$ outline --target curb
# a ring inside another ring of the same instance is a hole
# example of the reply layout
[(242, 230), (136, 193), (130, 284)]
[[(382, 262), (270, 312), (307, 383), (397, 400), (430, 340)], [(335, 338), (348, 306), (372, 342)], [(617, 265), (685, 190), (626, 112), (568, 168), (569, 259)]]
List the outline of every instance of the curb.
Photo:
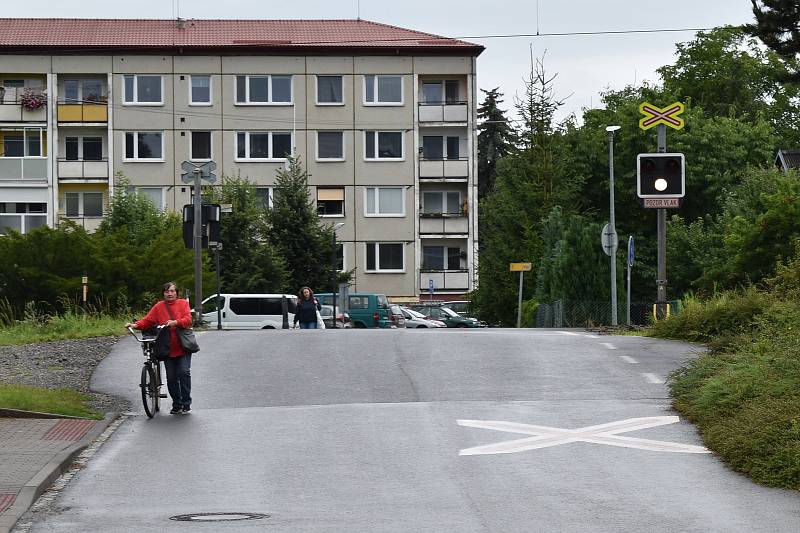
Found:
[[(9, 533), (18, 521), (33, 504), (40, 495), (47, 490), (58, 477), (67, 471), (77, 456), (105, 431), (111, 423), (119, 417), (118, 412), (107, 413), (103, 420), (99, 420), (84, 436), (80, 441), (56, 454), (43, 468), (20, 489), (13, 504), (0, 519), (0, 533)], [(75, 418), (49, 415), (44, 418)]]

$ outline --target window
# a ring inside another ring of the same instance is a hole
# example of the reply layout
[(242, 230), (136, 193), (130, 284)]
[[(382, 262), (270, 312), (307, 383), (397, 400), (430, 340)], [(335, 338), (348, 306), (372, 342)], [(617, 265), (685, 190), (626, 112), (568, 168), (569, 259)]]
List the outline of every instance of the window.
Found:
[(376, 243), (366, 243), (366, 271), (376, 272), (381, 271), (404, 272), (404, 245), (401, 243)]
[(103, 101), (104, 97), (103, 82), (99, 79), (87, 79), (83, 80), (75, 79), (68, 79), (64, 81), (64, 101), (67, 103), (98, 102)]
[(83, 159), (86, 161), (101, 161), (103, 158), (103, 141), (101, 137), (83, 137), (82, 141), (83, 155)]
[(436, 246), (423, 246), (423, 259), (422, 268), (430, 270), (461, 270), (461, 249), (458, 247)]
[(444, 213), (452, 215), (461, 215), (461, 210), (460, 193), (457, 191), (450, 191), (446, 192), (423, 192), (423, 207), (422, 212), (440, 214)]
[(272, 160), (279, 159), (285, 159), (292, 154), (292, 134), (289, 132), (237, 132), (236, 153), (237, 160), (246, 159)]
[(6, 235), (11, 230), (24, 234), (36, 228), (45, 226), (47, 222), (46, 212), (48, 206), (44, 203), (4, 203), (0, 202), (0, 235)]
[(261, 202), (264, 209), (271, 209), (273, 206), (273, 201), (274, 193), (272, 187), (256, 187), (256, 195)]
[(292, 75), (263, 75), (257, 76), (241, 75), (236, 77), (236, 85), (235, 89), (236, 99), (236, 104), (288, 104), (292, 103)]
[(40, 128), (27, 128), (22, 132), (10, 134), (8, 132), (3, 138), (3, 143), (4, 157), (42, 157), (42, 149), (44, 142), (44, 130)]
[(103, 213), (103, 193), (99, 192), (79, 192), (77, 193), (66, 193), (65, 197), (66, 217), (102, 217)]
[(459, 137), (455, 136), (447, 136), (447, 160), (458, 160), (460, 152), (459, 149), (459, 143), (460, 145)]
[(367, 187), (365, 190), (365, 216), (405, 216), (403, 187)]
[(164, 203), (164, 198), (163, 189), (160, 187), (127, 187), (125, 191), (129, 194), (136, 194), (145, 197), (151, 201), (156, 208), (163, 211), (165, 206)]
[(327, 160), (344, 161), (343, 132), (339, 131), (317, 131), (317, 160)]
[(449, 136), (445, 137), (439, 136), (423, 136), (423, 159), (428, 160), (441, 160), (445, 159), (452, 160), (458, 160), (460, 153), (459, 147), (460, 141), (459, 136)]
[(395, 131), (365, 131), (365, 159), (370, 160), (382, 159), (383, 160), (403, 160), (403, 133)]
[(211, 75), (190, 75), (190, 105), (211, 105)]
[(445, 80), (444, 82), (438, 81), (423, 82), (422, 91), (423, 103), (430, 104), (453, 104), (459, 102), (459, 84), (457, 80)]
[(402, 76), (398, 75), (364, 75), (364, 103), (368, 105), (403, 105), (403, 99)]
[(190, 160), (212, 160), (211, 131), (191, 131)]
[(163, 105), (163, 78), (159, 75), (124, 75), (124, 103), (130, 105)]
[(79, 137), (66, 137), (65, 144), (66, 160), (71, 161), (77, 161), (80, 159), (79, 150)]
[(317, 105), (343, 105), (343, 83), (342, 76), (317, 76)]
[(126, 141), (125, 148), (125, 160), (140, 160), (163, 161), (163, 136), (161, 132), (125, 132)]
[(102, 161), (103, 145), (102, 137), (66, 137), (65, 142), (65, 157), (67, 161)]
[(344, 194), (344, 188), (317, 188), (317, 211), (319, 216), (332, 216), (341, 217), (345, 215), (344, 206), (345, 197)]

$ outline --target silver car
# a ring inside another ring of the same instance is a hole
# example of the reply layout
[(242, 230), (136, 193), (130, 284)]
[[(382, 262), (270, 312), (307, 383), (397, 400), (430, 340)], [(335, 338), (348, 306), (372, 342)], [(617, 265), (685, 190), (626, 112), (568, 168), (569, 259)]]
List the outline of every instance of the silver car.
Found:
[(401, 307), (401, 310), (405, 318), (406, 328), (446, 328), (446, 323), (436, 320), (427, 319), (424, 315), (414, 310), (405, 307)]

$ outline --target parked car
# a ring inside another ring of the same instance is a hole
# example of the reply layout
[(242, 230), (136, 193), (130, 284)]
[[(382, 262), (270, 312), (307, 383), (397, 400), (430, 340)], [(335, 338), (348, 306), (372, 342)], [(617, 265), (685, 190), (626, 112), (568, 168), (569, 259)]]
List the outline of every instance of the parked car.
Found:
[[(352, 321), (349, 314), (341, 312), (341, 310), (337, 305), (336, 316), (336, 328), (345, 329), (352, 328)], [(332, 305), (323, 305), (321, 307), (320, 313), (325, 324), (326, 329), (329, 329), (333, 328), (333, 316), (334, 314)]]
[(407, 328), (406, 324), (405, 317), (399, 305), (394, 304), (390, 305), (392, 327), (399, 328)]
[(467, 300), (452, 300), (444, 303), (447, 307), (459, 314), (459, 315), (467, 317), (471, 317), (470, 309), (471, 302)]
[(445, 305), (437, 304), (415, 304), (411, 308), (423, 314), (429, 319), (439, 320), (445, 323), (448, 328), (461, 327), (461, 328), (468, 327), (470, 328), (479, 327), (478, 319), (463, 317)]
[[(355, 328), (389, 328), (392, 326), (390, 305), (385, 294), (369, 293), (351, 293), (347, 295), (347, 306), (343, 305), (340, 299), (337, 294), (337, 308), (341, 303), (342, 307), (346, 308), (352, 320), (352, 326)], [(333, 293), (317, 293), (315, 296), (322, 305), (333, 305)]]
[[(283, 298), (287, 299), (287, 318), (289, 325), (293, 322), (297, 296), (289, 294), (220, 294), (220, 312), (222, 329), (281, 329), (283, 324)], [(202, 301), (202, 319), (209, 323), (209, 327), (216, 328), (218, 315), (217, 310), (217, 296), (213, 295)]]
[(445, 328), (447, 327), (445, 323), (438, 320), (428, 319), (421, 313), (407, 307), (401, 307), (401, 311), (402, 311), (406, 321), (406, 328)]

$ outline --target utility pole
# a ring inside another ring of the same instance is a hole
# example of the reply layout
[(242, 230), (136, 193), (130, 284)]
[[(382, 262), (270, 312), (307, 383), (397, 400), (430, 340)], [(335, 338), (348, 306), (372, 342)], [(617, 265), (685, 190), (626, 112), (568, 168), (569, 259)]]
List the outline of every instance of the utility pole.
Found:
[(610, 258), (611, 296), (611, 326), (618, 326), (617, 307), (616, 270), (616, 254), (618, 246), (618, 242), (615, 226), (615, 207), (614, 194), (615, 190), (614, 179), (614, 153), (613, 149), (614, 137), (614, 132), (620, 129), (619, 125), (605, 127), (608, 133), (609, 151), (609, 177), (610, 227), (610, 232), (613, 236)]

